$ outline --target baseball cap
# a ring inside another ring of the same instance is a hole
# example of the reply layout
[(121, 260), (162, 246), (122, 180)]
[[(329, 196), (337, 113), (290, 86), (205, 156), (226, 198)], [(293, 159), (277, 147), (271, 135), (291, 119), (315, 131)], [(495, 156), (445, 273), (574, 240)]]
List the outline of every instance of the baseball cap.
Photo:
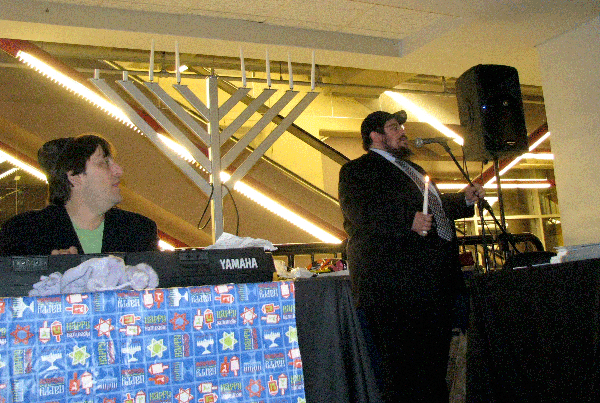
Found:
[(386, 122), (392, 119), (396, 119), (400, 125), (404, 124), (407, 119), (407, 113), (403, 110), (401, 110), (392, 114), (384, 111), (379, 111), (373, 112), (366, 117), (363, 121), (361, 125), (361, 135), (364, 137), (368, 137), (372, 131), (376, 131), (380, 128), (383, 128)]

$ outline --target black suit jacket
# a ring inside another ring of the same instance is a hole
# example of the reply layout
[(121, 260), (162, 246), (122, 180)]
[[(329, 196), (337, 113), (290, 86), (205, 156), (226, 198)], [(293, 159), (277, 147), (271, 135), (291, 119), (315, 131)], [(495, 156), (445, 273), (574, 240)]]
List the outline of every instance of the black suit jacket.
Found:
[[(349, 268), (357, 304), (366, 307), (386, 307), (423, 309), (424, 305), (430, 304), (448, 306), (464, 285), (460, 268), (456, 239), (451, 242), (444, 241), (432, 230), (428, 236), (423, 237), (411, 230), (415, 214), (423, 209), (423, 195), (415, 183), (395, 165), (374, 151), (368, 153), (344, 165), (340, 170), (339, 191), (340, 206), (344, 217), (344, 227), (349, 236), (347, 249)], [(453, 220), (474, 215), (474, 208), (467, 206), (463, 193), (441, 194), (443, 207), (448, 218)], [(415, 166), (423, 172), (422, 168)]]
[[(30, 211), (14, 216), (3, 225), (0, 231), (0, 255), (49, 255), (53, 249), (67, 249), (72, 246), (76, 246), (81, 255), (83, 250), (71, 221), (64, 206), (50, 205), (41, 210)], [(136, 252), (157, 250), (158, 246), (157, 226), (153, 221), (139, 214), (113, 208), (105, 213), (104, 231), (102, 245), (102, 253), (119, 252)]]

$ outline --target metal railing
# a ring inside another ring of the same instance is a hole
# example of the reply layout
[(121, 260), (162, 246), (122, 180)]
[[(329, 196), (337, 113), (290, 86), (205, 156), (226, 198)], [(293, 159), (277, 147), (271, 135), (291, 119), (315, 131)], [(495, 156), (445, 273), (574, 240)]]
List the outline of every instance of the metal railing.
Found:
[[(538, 237), (530, 233), (522, 233), (518, 234), (510, 234), (513, 242), (517, 247), (517, 251), (507, 251), (508, 243), (502, 236), (487, 235), (484, 237), (480, 236), (458, 236), (460, 251), (463, 255), (471, 254), (474, 269), (480, 271), (494, 270), (502, 267), (506, 254), (511, 255), (522, 253), (544, 251), (544, 246)], [(332, 257), (346, 259), (346, 247), (347, 239), (338, 244), (330, 243), (308, 243), (302, 244), (298, 243), (276, 244), (277, 250), (271, 253), (276, 258), (286, 258), (288, 267), (296, 267), (299, 256), (310, 263), (321, 257)], [(487, 252), (487, 269), (484, 266), (486, 250)]]

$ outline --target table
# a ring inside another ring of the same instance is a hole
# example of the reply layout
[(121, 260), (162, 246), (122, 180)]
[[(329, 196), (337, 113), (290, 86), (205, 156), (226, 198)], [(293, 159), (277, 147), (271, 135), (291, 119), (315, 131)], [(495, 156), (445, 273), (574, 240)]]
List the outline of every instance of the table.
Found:
[(600, 258), (554, 265), (545, 265), (516, 270), (493, 272), (473, 279), (471, 324), (469, 331), (467, 359), (467, 402), (600, 402)]
[(308, 403), (363, 403), (380, 402), (377, 391), (376, 384), (363, 337), (353, 303), (349, 276), (302, 279), (296, 281), (296, 318), (298, 330), (298, 338), (303, 364), (306, 397)]
[(89, 400), (92, 396), (106, 402), (120, 401), (183, 402), (196, 401), (207, 403), (228, 394), (235, 401), (250, 401), (254, 397), (280, 403), (300, 403), (305, 395), (308, 403), (378, 402), (375, 382), (352, 301), (350, 279), (346, 277), (320, 278), (286, 282), (206, 286), (138, 291), (125, 290), (43, 297), (20, 297), (0, 299), (0, 385), (0, 401), (30, 402), (51, 400), (69, 403)]
[(293, 283), (289, 282), (213, 285), (137, 291), (131, 290), (116, 290), (92, 293), (0, 299), (0, 402), (29, 403), (59, 402), (64, 403), (174, 403), (213, 403), (219, 401), (240, 402), (299, 403), (305, 401), (303, 369), (298, 343)]

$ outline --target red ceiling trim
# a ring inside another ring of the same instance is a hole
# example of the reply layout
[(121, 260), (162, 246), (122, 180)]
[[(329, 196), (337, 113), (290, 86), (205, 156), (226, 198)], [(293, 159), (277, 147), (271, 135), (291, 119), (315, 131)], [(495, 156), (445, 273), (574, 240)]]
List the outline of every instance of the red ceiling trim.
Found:
[(76, 70), (54, 58), (54, 57), (37, 46), (27, 41), (23, 40), (3, 38), (0, 38), (0, 49), (17, 59), (18, 52), (21, 51), (28, 53), (46, 63), (58, 71), (77, 81), (91, 90), (102, 96), (104, 96), (95, 87), (90, 84), (85, 76)]
[[(532, 145), (548, 132), (548, 127), (547, 123), (544, 123), (528, 136), (528, 146)], [(496, 176), (493, 165), (484, 171), (479, 175), (472, 180), (472, 182), (482, 184), (484, 184)], [(499, 168), (500, 172), (503, 169), (517, 158), (504, 158), (499, 161)]]
[(18, 151), (12, 147), (0, 141), (0, 149), (8, 154), (9, 154), (31, 166), (37, 169), (40, 169), (39, 163), (35, 160), (26, 155)]
[(168, 243), (177, 248), (182, 248), (189, 247), (189, 245), (175, 238), (160, 230), (158, 230), (158, 234), (160, 239)]

